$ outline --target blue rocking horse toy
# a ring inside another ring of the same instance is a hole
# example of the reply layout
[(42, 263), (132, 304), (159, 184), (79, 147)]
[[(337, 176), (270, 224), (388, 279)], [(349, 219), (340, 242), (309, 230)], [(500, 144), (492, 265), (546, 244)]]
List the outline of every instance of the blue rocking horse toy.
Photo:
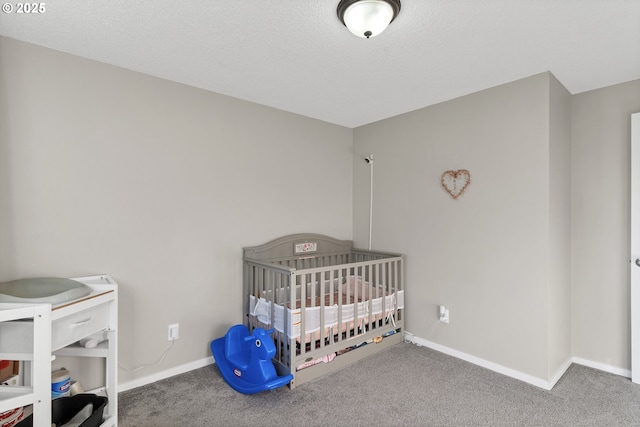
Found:
[(290, 383), (294, 375), (278, 376), (273, 363), (271, 359), (275, 356), (276, 348), (269, 334), (273, 333), (273, 329), (266, 331), (261, 328), (254, 329), (253, 334), (249, 334), (248, 328), (242, 323), (231, 327), (223, 337), (211, 341), (211, 349), (216, 363), (224, 379), (232, 388), (241, 393), (248, 394), (254, 394), (262, 391), (275, 389)]

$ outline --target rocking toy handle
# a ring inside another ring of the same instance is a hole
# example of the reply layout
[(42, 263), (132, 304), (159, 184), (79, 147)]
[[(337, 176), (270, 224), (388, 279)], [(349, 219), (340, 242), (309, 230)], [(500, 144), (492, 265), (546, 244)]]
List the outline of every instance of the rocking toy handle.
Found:
[[(243, 338), (244, 342), (248, 342), (256, 339), (256, 338), (253, 334), (251, 335), (246, 336)], [(269, 330), (267, 330), (264, 332), (268, 335), (270, 335), (274, 333), (274, 329), (273, 328)]]

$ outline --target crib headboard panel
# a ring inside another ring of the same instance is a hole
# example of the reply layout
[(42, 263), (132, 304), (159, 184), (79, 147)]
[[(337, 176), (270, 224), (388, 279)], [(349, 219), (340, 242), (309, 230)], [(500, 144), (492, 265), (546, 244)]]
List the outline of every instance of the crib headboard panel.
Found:
[(320, 234), (308, 233), (302, 233), (282, 237), (259, 246), (244, 248), (244, 258), (265, 261), (276, 261), (284, 259), (290, 259), (294, 257), (319, 256), (350, 253), (352, 249), (353, 244), (351, 240), (339, 240), (332, 237)]

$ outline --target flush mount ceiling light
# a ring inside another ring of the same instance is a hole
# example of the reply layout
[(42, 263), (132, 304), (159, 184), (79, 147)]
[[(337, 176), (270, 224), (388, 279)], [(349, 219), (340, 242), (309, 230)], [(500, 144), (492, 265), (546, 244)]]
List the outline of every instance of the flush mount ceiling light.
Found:
[(338, 16), (345, 26), (355, 35), (359, 37), (366, 38), (374, 37), (384, 31), (391, 22), (395, 19), (399, 12), (401, 7), (400, 0), (341, 0), (337, 8), (337, 12)]

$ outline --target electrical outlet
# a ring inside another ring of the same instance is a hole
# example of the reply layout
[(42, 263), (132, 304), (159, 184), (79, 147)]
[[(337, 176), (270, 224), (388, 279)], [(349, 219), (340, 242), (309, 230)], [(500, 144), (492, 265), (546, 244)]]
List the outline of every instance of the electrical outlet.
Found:
[(449, 309), (447, 309), (444, 305), (440, 305), (439, 308), (439, 320), (444, 323), (449, 323)]
[(176, 324), (172, 324), (168, 325), (168, 341), (177, 340), (179, 337), (179, 325), (177, 322)]

